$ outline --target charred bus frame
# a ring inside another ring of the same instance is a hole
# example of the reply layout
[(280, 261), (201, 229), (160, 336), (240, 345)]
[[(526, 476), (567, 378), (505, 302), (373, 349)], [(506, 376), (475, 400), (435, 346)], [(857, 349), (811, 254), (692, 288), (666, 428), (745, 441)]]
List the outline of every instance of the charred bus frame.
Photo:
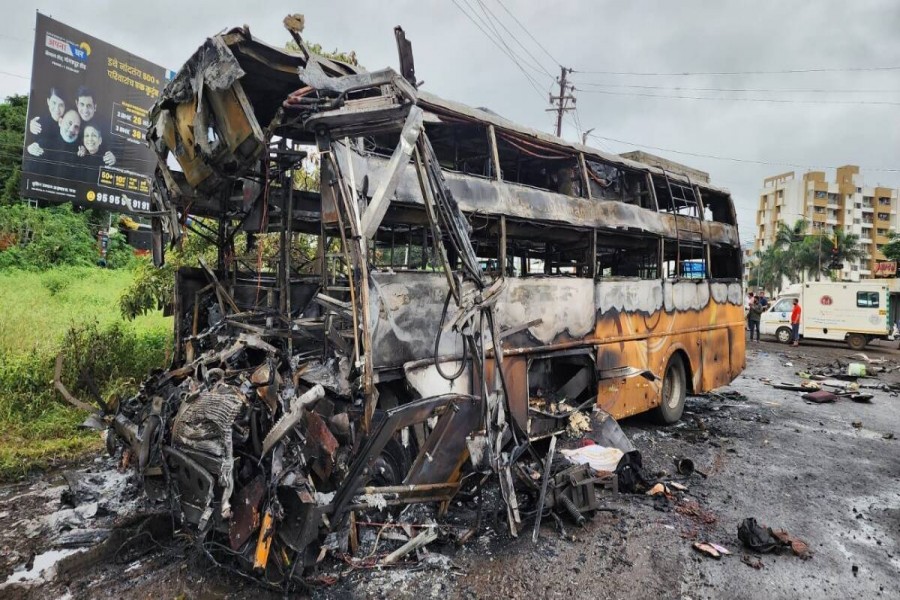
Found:
[[(487, 110), (473, 109), (418, 90), (410, 45), (397, 27), (400, 69), (369, 72), (310, 53), (290, 17), (284, 21), (302, 52), (288, 53), (256, 41), (245, 28), (211, 37), (179, 72), (152, 111), (148, 140), (160, 159), (154, 195), (155, 260), (164, 260), (163, 239), (177, 240), (187, 227), (217, 243), (218, 265), (178, 271), (174, 309), (176, 349), (172, 370), (153, 379), (118, 411), (112, 427), (137, 455), (148, 486), (179, 501), (181, 515), (201, 531), (234, 526), (231, 497), (254, 498), (260, 540), (250, 551), (255, 566), (266, 570), (275, 521), (280, 542), (311, 565), (324, 531), (347, 533), (364, 496), (381, 495), (387, 504), (438, 502), (444, 512), (468, 473), (496, 473), (513, 535), (521, 529), (520, 493), (525, 486), (541, 514), (546, 507), (559, 506), (575, 516), (596, 508), (591, 474), (558, 478), (552, 450), (575, 414), (597, 406), (615, 418), (656, 408), (665, 422), (680, 417), (686, 391), (701, 392), (730, 382), (744, 367), (740, 248), (733, 204), (726, 190), (516, 125)], [(280, 235), (278, 268), (268, 273), (233, 259), (236, 235), (252, 238), (271, 231)], [(314, 146), (321, 159), (319, 192), (297, 191), (292, 180), (305, 154), (302, 146)], [(298, 272), (290, 251), (297, 234), (317, 236), (318, 253), (309, 270)], [(238, 438), (248, 444), (244, 462), (233, 455)], [(292, 476), (286, 477), (287, 456), (294, 457)], [(251, 548), (232, 539), (233, 550)]]

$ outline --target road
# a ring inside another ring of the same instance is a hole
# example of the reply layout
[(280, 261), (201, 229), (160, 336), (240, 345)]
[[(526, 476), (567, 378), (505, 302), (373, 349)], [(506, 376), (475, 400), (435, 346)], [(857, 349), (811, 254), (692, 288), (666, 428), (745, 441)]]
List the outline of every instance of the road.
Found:
[[(539, 543), (508, 537), (499, 521), (462, 547), (432, 545), (431, 550), (449, 557), (449, 568), (352, 570), (333, 564), (328, 572), (342, 576), (337, 584), (312, 590), (313, 598), (524, 598), (807, 598), (900, 598), (900, 400), (879, 389), (870, 405), (845, 400), (823, 405), (805, 403), (798, 392), (776, 390), (762, 380), (799, 381), (793, 373), (849, 356), (847, 348), (811, 342), (796, 349), (766, 341), (748, 346), (747, 370), (733, 384), (714, 395), (690, 398), (681, 423), (663, 428), (636, 417), (621, 424), (643, 455), (647, 472), (665, 481), (673, 480), (675, 456), (690, 457), (709, 478), (677, 479), (689, 489), (671, 501), (639, 494), (604, 497), (605, 511), (583, 528), (568, 526), (564, 537), (549, 522), (543, 526)], [(209, 565), (201, 556), (156, 550), (131, 563), (108, 564), (29, 586), (8, 585), (0, 590), (4, 597), (152, 597), (223, 598), (278, 597)], [(0, 542), (5, 553), (17, 552), (0, 573), (0, 581), (28, 554), (46, 549), (46, 532), (34, 527), (35, 515), (23, 520), (21, 511), (53, 512), (58, 479), (47, 476), (0, 490)], [(755, 555), (745, 550), (736, 536), (738, 525), (746, 516), (807, 541), (812, 557), (805, 560), (790, 553)], [(714, 541), (733, 553), (718, 560), (691, 549), (694, 541)], [(870, 357), (884, 357), (900, 364), (900, 354), (894, 345), (879, 343), (865, 350)], [(10, 499), (35, 491), (48, 499), (40, 510)], [(900, 383), (900, 370), (881, 377), (884, 382)], [(744, 563), (744, 557), (760, 560), (762, 569)], [(33, 523), (26, 532), (21, 522)]]

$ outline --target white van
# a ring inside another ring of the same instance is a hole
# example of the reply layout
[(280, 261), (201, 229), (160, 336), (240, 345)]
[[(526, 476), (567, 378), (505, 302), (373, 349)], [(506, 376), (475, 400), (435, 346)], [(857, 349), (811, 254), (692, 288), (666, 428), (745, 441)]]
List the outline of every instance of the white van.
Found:
[(791, 335), (790, 319), (794, 299), (799, 298), (801, 309), (800, 336), (809, 339), (844, 341), (854, 350), (860, 350), (874, 339), (893, 339), (893, 324), (889, 315), (889, 286), (884, 281), (864, 280), (859, 282), (813, 282), (791, 285), (772, 303), (770, 308), (761, 315), (760, 330), (762, 334), (775, 335), (780, 342), (789, 343)]

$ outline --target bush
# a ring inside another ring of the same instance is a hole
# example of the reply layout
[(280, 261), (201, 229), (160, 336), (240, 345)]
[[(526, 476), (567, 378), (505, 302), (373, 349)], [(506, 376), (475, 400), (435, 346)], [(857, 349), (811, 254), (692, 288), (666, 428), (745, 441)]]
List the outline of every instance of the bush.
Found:
[(88, 222), (86, 213), (75, 213), (68, 204), (50, 208), (37, 209), (21, 204), (0, 206), (0, 234), (7, 240), (13, 240), (17, 243), (0, 252), (0, 268), (18, 268), (30, 270), (45, 270), (55, 266), (94, 265), (98, 257), (97, 247)]
[(133, 268), (138, 260), (134, 252), (134, 248), (127, 243), (126, 236), (120, 232), (117, 231), (110, 234), (107, 247), (106, 262), (107, 268), (115, 269), (128, 268)]
[(72, 274), (68, 271), (61, 269), (57, 269), (41, 275), (41, 283), (43, 287), (47, 289), (51, 296), (56, 296), (61, 292), (67, 289), (72, 282)]
[[(96, 433), (81, 431), (78, 426), (87, 415), (68, 404), (53, 388), (56, 353), (47, 351), (20, 353), (0, 350), (0, 479), (20, 474), (35, 466), (43, 466), (55, 459), (68, 458), (100, 445)], [(62, 345), (64, 355), (62, 381), (75, 397), (94, 405), (98, 398), (106, 404), (136, 392), (140, 383), (151, 370), (164, 366), (170, 336), (162, 332), (136, 333), (132, 328), (118, 323), (103, 329), (95, 323), (69, 328)]]

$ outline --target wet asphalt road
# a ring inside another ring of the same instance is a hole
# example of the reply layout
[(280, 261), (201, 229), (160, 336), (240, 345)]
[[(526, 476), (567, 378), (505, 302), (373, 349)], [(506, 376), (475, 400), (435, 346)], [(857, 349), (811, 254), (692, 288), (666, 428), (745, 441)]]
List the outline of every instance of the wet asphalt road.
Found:
[[(684, 418), (677, 426), (662, 428), (636, 417), (621, 424), (643, 454), (647, 471), (670, 481), (676, 456), (688, 456), (710, 477), (681, 480), (690, 488), (683, 501), (665, 508), (642, 496), (621, 496), (606, 503), (619, 512), (606, 513), (582, 530), (570, 529), (577, 539), (565, 541), (546, 525), (538, 547), (523, 539), (497, 544), (476, 542), (453, 557), (462, 574), (355, 574), (352, 584), (327, 597), (477, 598), (487, 597), (761, 599), (900, 597), (900, 439), (884, 439), (887, 434), (900, 438), (900, 399), (878, 390), (871, 404), (857, 404), (845, 399), (825, 406), (805, 403), (798, 392), (779, 391), (759, 380), (800, 381), (793, 373), (852, 354), (845, 346), (810, 343), (795, 349), (766, 341), (748, 346), (748, 369), (719, 396), (689, 398)], [(787, 531), (809, 543), (812, 556), (807, 561), (789, 554), (758, 555), (745, 551), (737, 537), (737, 527), (746, 516)], [(711, 541), (726, 546), (733, 554), (716, 561), (691, 548), (692, 541)], [(866, 348), (867, 355), (900, 361), (897, 347), (883, 343)], [(701, 517), (680, 514), (678, 504), (700, 506)], [(742, 561), (743, 556), (761, 561), (762, 569), (754, 569)], [(900, 382), (900, 373), (882, 376), (885, 381)], [(730, 391), (740, 392), (745, 398), (727, 396)]]
[[(330, 572), (343, 575), (339, 584), (312, 592), (315, 598), (643, 598), (900, 598), (900, 399), (878, 390), (871, 404), (857, 404), (846, 400), (824, 405), (805, 404), (798, 392), (776, 390), (759, 380), (799, 381), (793, 373), (852, 354), (845, 347), (809, 343), (797, 349), (765, 342), (749, 345), (747, 370), (723, 394), (689, 398), (684, 418), (677, 426), (662, 428), (636, 417), (621, 424), (643, 455), (647, 472), (669, 482), (674, 476), (673, 457), (688, 456), (710, 477), (682, 479), (689, 491), (668, 502), (642, 495), (612, 495), (603, 501), (609, 509), (582, 529), (569, 525), (563, 538), (550, 523), (543, 525), (540, 542), (532, 545), (529, 534), (514, 540), (503, 532), (502, 522), (462, 547), (433, 547), (451, 558), (453, 568), (370, 570), (349, 571), (335, 564)], [(129, 565), (107, 565), (37, 586), (0, 589), (0, 597), (136, 598), (143, 597), (230, 598), (276, 597), (204, 563), (159, 551)], [(790, 554), (756, 556), (744, 550), (737, 538), (737, 526), (746, 516), (785, 530), (809, 543), (813, 558), (805, 560)], [(41, 551), (44, 540), (16, 531), (17, 511), (27, 513), (30, 507), (6, 505), (10, 494), (0, 493), (4, 550)], [(691, 549), (694, 541), (717, 542), (734, 553), (717, 561)], [(900, 364), (900, 353), (894, 345), (879, 344), (864, 351), (871, 357), (885, 357)], [(742, 562), (745, 555), (763, 563), (757, 570)], [(882, 377), (884, 381), (900, 383), (900, 370)], [(52, 488), (45, 477), (27, 485)]]

